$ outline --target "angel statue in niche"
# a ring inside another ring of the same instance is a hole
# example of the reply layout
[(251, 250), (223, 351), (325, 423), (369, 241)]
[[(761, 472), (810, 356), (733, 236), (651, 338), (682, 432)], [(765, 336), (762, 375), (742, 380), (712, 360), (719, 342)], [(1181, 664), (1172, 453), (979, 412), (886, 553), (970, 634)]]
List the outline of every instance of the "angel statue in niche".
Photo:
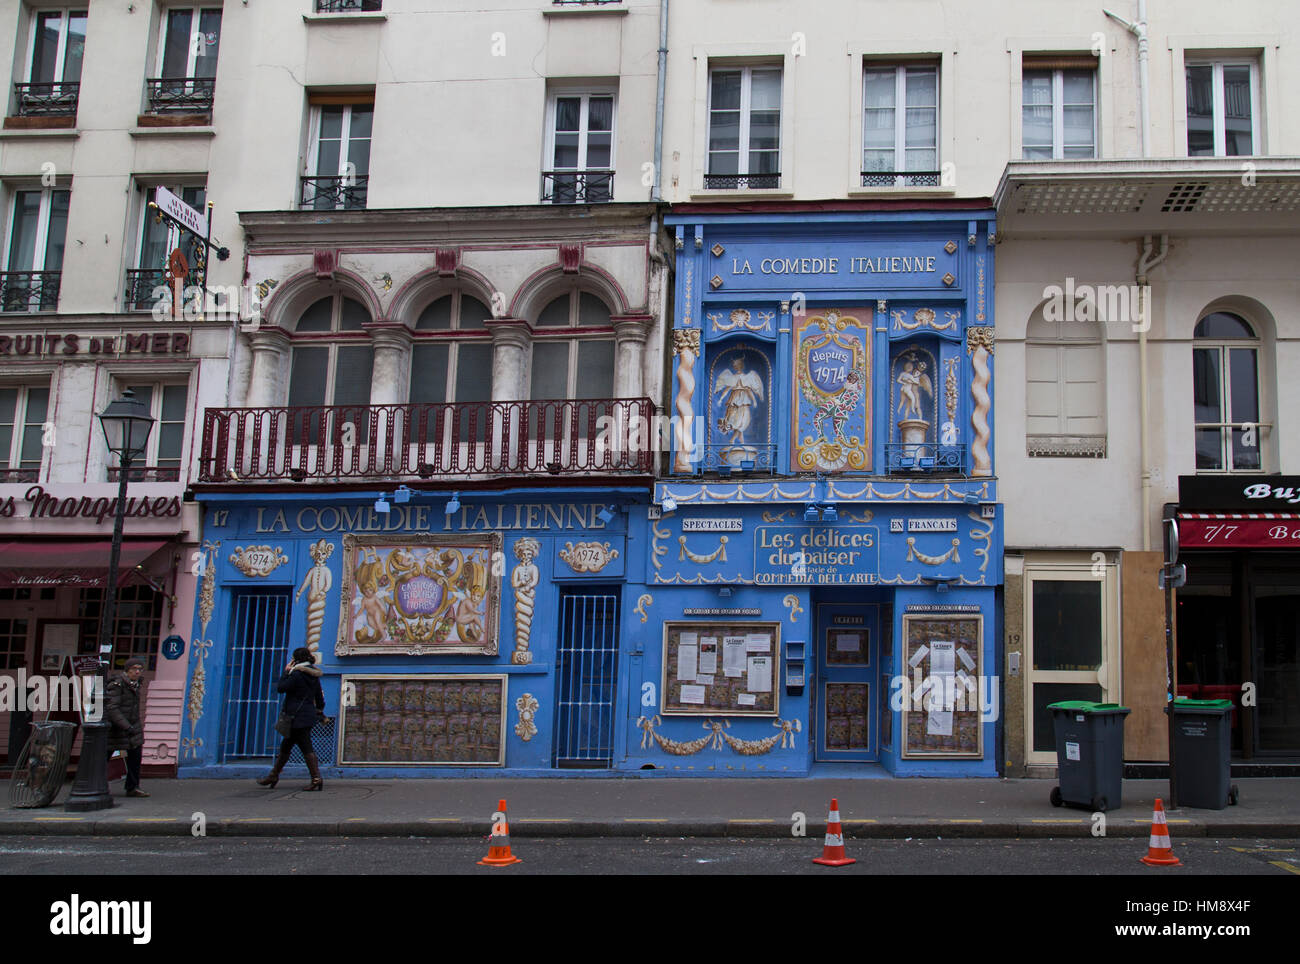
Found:
[(933, 395), (933, 386), (930, 378), (926, 372), (927, 364), (923, 361), (915, 362), (908, 360), (895, 380), (900, 387), (900, 416), (904, 419), (911, 417), (922, 419), (921, 391)]
[(722, 395), (720, 401), (724, 409), (722, 417), (718, 419), (717, 426), (719, 431), (730, 435), (730, 442), (734, 445), (743, 444), (751, 422), (752, 412), (764, 398), (764, 389), (762, 381), (757, 371), (745, 371), (743, 356), (738, 356), (731, 362), (731, 370), (722, 372), (715, 381), (714, 395)]

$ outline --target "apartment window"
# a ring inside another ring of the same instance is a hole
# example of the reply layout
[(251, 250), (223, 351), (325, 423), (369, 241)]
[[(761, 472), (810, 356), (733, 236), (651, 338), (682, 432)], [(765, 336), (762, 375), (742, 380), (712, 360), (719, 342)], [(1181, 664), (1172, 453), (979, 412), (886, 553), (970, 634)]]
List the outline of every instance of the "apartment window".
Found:
[[(440, 297), (427, 306), (418, 317), (415, 328), (417, 339), (412, 351), (409, 398), (412, 403), (481, 402), (491, 400), (492, 348), (485, 323), (492, 315), (488, 306), (471, 295), (458, 290)], [(421, 339), (419, 334), (439, 332), (459, 337), (431, 339)]]
[(323, 210), (346, 209), (365, 209), (367, 200), (368, 172), (374, 108), (373, 101), (344, 103), (313, 102), (311, 117), (311, 133), (306, 175), (302, 178), (300, 204), (303, 209)]
[(148, 98), (151, 112), (207, 113), (212, 109), (221, 27), (222, 10), (218, 8), (184, 7), (167, 7), (163, 11), (158, 57), (159, 77), (148, 80)]
[(1216, 61), (1188, 64), (1186, 68), (1188, 156), (1225, 156), (1260, 154), (1257, 63), (1249, 62)]
[[(172, 383), (134, 384), (126, 386), (133, 394), (136, 400), (146, 406), (155, 423), (149, 435), (147, 452), (130, 470), (130, 482), (174, 482), (180, 480), (187, 412), (188, 383)], [(110, 465), (108, 472), (109, 481), (120, 481), (120, 466)]]
[(1022, 74), (1022, 152), (1025, 159), (1079, 159), (1096, 157), (1096, 69), (1089, 57), (1058, 62), (1069, 66), (1052, 66), (1051, 62), (1027, 61)]
[(778, 188), (780, 184), (781, 69), (766, 67), (712, 69), (710, 76), (709, 97), (708, 169), (705, 179), (705, 188)]
[[(340, 293), (320, 298), (303, 312), (295, 328), (289, 387), (289, 407), (303, 411), (289, 413), (296, 443), (318, 444), (326, 435), (341, 445), (350, 437), (359, 443), (365, 440), (369, 425), (369, 407), (373, 362), (373, 348), (365, 338), (357, 339), (370, 317), (361, 303)], [(322, 406), (335, 406), (332, 412), (323, 411)]]
[(609, 308), (593, 294), (575, 290), (553, 300), (543, 309), (534, 325), (530, 397), (534, 399), (588, 399), (609, 398), (613, 396), (614, 345)]
[(1027, 451), (1030, 456), (1104, 457), (1106, 452), (1105, 385), (1105, 360), (1099, 325), (1094, 322), (1054, 322), (1045, 320), (1040, 312), (1030, 323), (1027, 332), (1026, 355), (1026, 427)]
[(38, 481), (44, 450), (44, 427), (49, 417), (50, 389), (46, 386), (0, 386), (0, 482), (33, 482)]
[(70, 196), (70, 191), (46, 188), (38, 190), (18, 190), (13, 197), (5, 258), (6, 269), (0, 277), (0, 308), (7, 312), (54, 311), (57, 307)]
[(864, 70), (864, 132), (862, 186), (937, 186), (940, 182), (937, 145), (938, 125), (938, 70), (936, 66), (894, 65), (868, 65)]
[[(201, 268), (204, 255), (202, 240), (188, 232), (181, 234), (148, 206), (155, 199), (157, 188), (140, 187), (140, 238), (135, 267), (126, 271), (125, 305), (127, 310), (153, 310), (155, 294), (160, 288), (167, 292), (163, 297), (170, 304), (171, 280), (167, 271), (167, 262), (173, 248), (180, 247), (191, 270), (190, 284), (198, 283), (194, 279)], [(202, 186), (183, 186), (172, 184), (165, 187), (197, 211), (206, 212), (206, 188)]]
[(548, 103), (548, 155), (551, 170), (543, 172), (542, 201), (552, 203), (602, 202), (611, 200), (614, 174), (612, 158), (615, 98), (612, 93), (554, 92)]
[(1204, 317), (1194, 329), (1193, 380), (1196, 446), (1196, 467), (1198, 471), (1258, 471), (1262, 468), (1260, 410), (1259, 339), (1247, 320), (1228, 312), (1215, 312)]
[(86, 35), (87, 11), (83, 10), (36, 11), (33, 16), (26, 83), (15, 84), (16, 112), (19, 116), (66, 116), (75, 117)]

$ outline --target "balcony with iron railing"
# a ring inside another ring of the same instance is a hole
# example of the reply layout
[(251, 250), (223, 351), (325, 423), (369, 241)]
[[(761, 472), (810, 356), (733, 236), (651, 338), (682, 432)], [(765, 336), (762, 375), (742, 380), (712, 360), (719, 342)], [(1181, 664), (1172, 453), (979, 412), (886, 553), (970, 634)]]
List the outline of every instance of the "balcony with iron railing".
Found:
[(0, 468), (0, 483), (29, 483), (38, 481), (40, 470), (39, 466), (32, 467), (8, 468)]
[(861, 186), (865, 188), (880, 187), (941, 187), (941, 171), (862, 171), (861, 176)]
[(207, 409), (204, 414), (199, 483), (370, 480), (453, 476), (653, 474), (656, 456), (649, 441), (655, 406), (649, 398), (628, 399), (536, 400), (458, 403), (416, 403), (385, 405)]
[(206, 115), (212, 112), (215, 89), (215, 78), (150, 78), (146, 80), (148, 110), (151, 115)]
[(573, 170), (569, 171), (542, 171), (541, 202), (554, 204), (599, 203), (613, 201), (613, 170)]
[[(166, 466), (132, 465), (129, 471), (128, 482), (177, 482), (180, 478), (180, 466)], [(107, 468), (108, 482), (119, 482), (121, 475), (121, 466), (113, 465)]]
[(8, 313), (23, 313), (41, 311), (52, 311), (57, 310), (62, 271), (0, 271), (0, 311)]
[(969, 474), (967, 467), (967, 446), (963, 444), (943, 445), (927, 442), (892, 442), (885, 445), (887, 469), (890, 474), (932, 474), (965, 476)]
[(340, 175), (336, 176), (305, 176), (301, 177), (300, 210), (359, 210), (367, 208), (368, 175)]
[(171, 280), (164, 269), (127, 269), (125, 281), (124, 300), (124, 311), (151, 311), (157, 302), (158, 289), (169, 290)]
[(58, 117), (75, 119), (79, 95), (79, 82), (31, 82), (33, 83), (14, 83), (16, 116), (23, 117)]
[(382, 0), (315, 0), (315, 13), (344, 13), (367, 12), (380, 12), (382, 8)]
[(781, 174), (778, 172), (762, 174), (705, 174), (704, 179), (704, 189), (739, 190), (779, 189), (781, 185)]
[(778, 446), (774, 444), (735, 443), (705, 444), (702, 453), (702, 457), (697, 466), (697, 472), (715, 472), (726, 477), (734, 473), (745, 474), (755, 473), (772, 474), (776, 472), (779, 460)]

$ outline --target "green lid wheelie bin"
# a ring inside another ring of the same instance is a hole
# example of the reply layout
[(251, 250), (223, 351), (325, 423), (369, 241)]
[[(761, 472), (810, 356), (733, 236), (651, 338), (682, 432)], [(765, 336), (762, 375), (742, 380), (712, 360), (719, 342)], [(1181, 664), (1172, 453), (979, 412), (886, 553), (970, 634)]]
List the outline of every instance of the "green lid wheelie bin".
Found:
[(1179, 807), (1221, 810), (1238, 801), (1238, 788), (1230, 783), (1230, 760), (1231, 716), (1234, 706), (1231, 700), (1203, 700), (1180, 698), (1173, 701), (1174, 726), (1175, 794)]
[(1086, 701), (1064, 701), (1048, 705), (1053, 714), (1058, 764), (1059, 785), (1052, 790), (1050, 799), (1053, 806), (1070, 805), (1102, 812), (1119, 808), (1122, 804), (1123, 750), (1123, 724), (1130, 710), (1117, 704)]

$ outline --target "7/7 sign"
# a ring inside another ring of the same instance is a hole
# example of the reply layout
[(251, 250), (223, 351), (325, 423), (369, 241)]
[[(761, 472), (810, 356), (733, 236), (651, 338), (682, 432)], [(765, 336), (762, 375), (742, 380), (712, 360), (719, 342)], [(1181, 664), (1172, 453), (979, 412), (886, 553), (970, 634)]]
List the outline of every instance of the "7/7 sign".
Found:
[(1251, 519), (1197, 519), (1184, 516), (1180, 520), (1180, 544), (1183, 549), (1198, 548), (1280, 548), (1285, 547), (1300, 548), (1300, 515), (1293, 518)]

